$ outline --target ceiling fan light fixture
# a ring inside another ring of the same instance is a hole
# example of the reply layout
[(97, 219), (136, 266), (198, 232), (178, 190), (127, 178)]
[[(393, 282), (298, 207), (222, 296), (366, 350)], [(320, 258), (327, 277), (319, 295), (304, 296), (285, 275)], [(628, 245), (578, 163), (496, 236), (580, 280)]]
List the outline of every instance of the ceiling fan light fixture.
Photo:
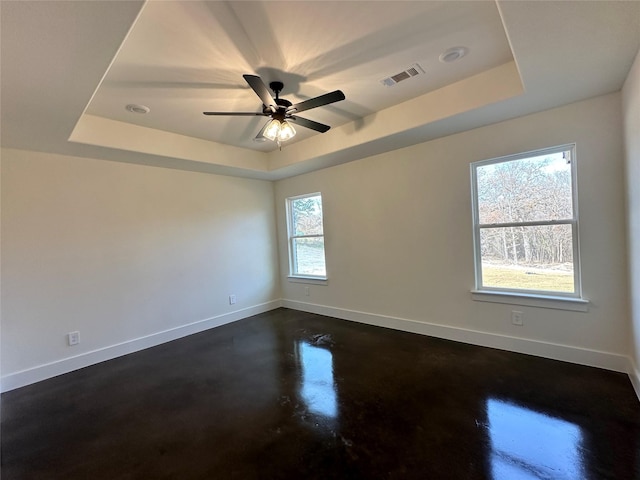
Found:
[(296, 132), (292, 125), (288, 122), (284, 121), (281, 126), (281, 127), (278, 138), (281, 141), (285, 141), (289, 140), (295, 136)]
[(263, 136), (272, 141), (281, 142), (289, 140), (295, 136), (296, 132), (292, 125), (285, 120), (281, 121), (277, 119), (271, 119), (267, 125), (264, 131)]
[(281, 129), (281, 125), (280, 121), (276, 119), (271, 119), (267, 125), (264, 131), (263, 136), (272, 141), (276, 141)]

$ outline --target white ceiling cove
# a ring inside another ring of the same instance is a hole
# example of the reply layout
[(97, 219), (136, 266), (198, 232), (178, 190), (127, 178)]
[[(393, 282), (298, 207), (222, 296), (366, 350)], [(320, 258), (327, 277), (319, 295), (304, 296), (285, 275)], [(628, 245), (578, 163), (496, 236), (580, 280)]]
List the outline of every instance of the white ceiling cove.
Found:
[[(151, 1), (33, 2), (1, 2), (2, 26), (2, 146), (216, 173), (275, 179), (329, 166), (620, 89), (640, 44), (640, 2), (369, 1), (315, 1), (293, 2), (265, 1)], [(261, 112), (261, 102), (241, 76), (245, 74), (260, 75), (265, 83), (283, 81), (282, 97), (296, 103), (340, 88), (347, 100), (303, 112), (303, 117), (332, 126), (323, 134), (298, 126), (296, 137), (278, 150), (274, 143), (252, 141), (266, 121), (265, 117), (204, 116), (202, 111)], [(380, 81), (409, 67), (417, 62), (425, 72), (389, 88)], [(443, 63), (437, 59), (446, 49), (464, 45), (469, 53), (457, 62)], [(142, 104), (151, 110), (145, 115), (128, 112), (127, 104)]]

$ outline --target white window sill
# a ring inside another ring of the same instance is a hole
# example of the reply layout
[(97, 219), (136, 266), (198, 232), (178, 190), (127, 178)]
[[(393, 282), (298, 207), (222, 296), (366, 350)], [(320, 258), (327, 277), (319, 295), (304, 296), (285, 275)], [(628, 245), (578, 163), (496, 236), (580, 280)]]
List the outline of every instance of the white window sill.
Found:
[(288, 275), (288, 281), (294, 283), (314, 284), (317, 285), (328, 285), (328, 278), (324, 277), (314, 277), (300, 276), (296, 276)]
[(584, 312), (588, 312), (589, 301), (581, 298), (521, 293), (491, 291), (479, 290), (471, 290), (471, 296), (474, 301), (488, 302), (553, 309)]

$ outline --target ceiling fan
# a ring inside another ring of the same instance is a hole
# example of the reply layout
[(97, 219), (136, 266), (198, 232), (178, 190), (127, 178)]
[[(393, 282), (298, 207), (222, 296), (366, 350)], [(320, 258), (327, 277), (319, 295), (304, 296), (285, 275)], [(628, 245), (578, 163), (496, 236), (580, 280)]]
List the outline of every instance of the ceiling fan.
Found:
[(259, 76), (246, 74), (242, 76), (262, 101), (262, 112), (203, 112), (204, 115), (225, 116), (265, 116), (271, 118), (262, 128), (254, 139), (258, 141), (266, 139), (277, 142), (279, 147), (283, 141), (291, 139), (296, 133), (290, 122), (323, 133), (329, 130), (330, 126), (297, 116), (299, 112), (330, 104), (345, 99), (344, 93), (338, 90), (294, 104), (287, 100), (278, 97), (284, 86), (282, 82), (275, 81), (268, 84), (275, 94), (275, 99), (270, 93), (267, 87)]

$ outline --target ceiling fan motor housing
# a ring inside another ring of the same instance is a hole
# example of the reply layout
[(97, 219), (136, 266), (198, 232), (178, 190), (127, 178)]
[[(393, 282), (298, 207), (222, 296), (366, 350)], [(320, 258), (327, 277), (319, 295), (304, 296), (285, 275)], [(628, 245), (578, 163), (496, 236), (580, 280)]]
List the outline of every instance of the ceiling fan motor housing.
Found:
[(286, 113), (287, 108), (291, 107), (292, 103), (288, 100), (279, 98), (279, 93), (283, 90), (284, 86), (283, 82), (275, 81), (269, 83), (269, 86), (275, 94), (275, 102), (278, 107), (276, 111), (272, 111), (270, 107), (264, 105), (263, 112), (268, 113), (274, 118), (282, 122), (286, 117), (287, 111)]

